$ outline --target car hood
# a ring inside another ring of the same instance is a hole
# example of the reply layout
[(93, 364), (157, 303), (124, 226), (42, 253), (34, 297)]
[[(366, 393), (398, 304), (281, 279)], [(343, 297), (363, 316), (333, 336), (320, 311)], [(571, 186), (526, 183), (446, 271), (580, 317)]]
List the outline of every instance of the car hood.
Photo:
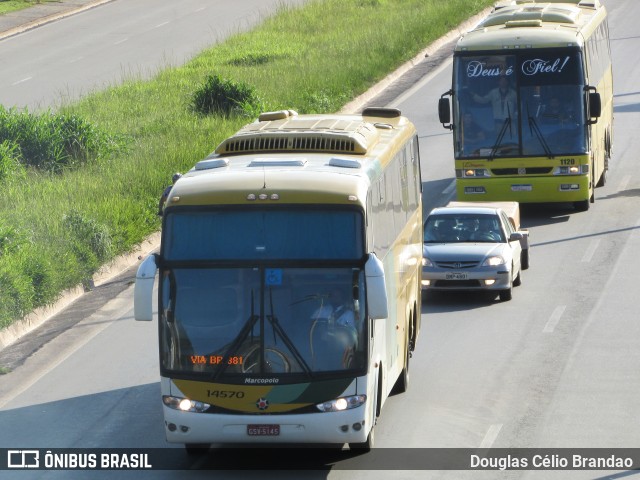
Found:
[(503, 254), (505, 245), (501, 243), (465, 243), (434, 243), (424, 244), (423, 249), (423, 256), (427, 257), (433, 261), (466, 261), (481, 260), (492, 255), (499, 255)]

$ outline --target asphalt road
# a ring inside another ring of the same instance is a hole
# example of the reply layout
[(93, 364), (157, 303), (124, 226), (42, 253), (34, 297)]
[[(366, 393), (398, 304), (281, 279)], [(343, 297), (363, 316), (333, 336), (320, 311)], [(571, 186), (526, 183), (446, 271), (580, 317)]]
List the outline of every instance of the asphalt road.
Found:
[[(28, 107), (31, 111), (53, 108), (94, 91), (130, 78), (149, 78), (164, 68), (181, 64), (206, 47), (236, 32), (249, 28), (274, 11), (280, 5), (300, 5), (306, 0), (257, 0), (229, 1), (182, 0), (178, 2), (151, 0), (139, 0), (133, 1), (115, 0), (11, 37), (0, 40), (0, 103), (6, 107)], [(78, 5), (86, 4), (86, 0), (77, 0)], [(67, 4), (75, 3), (65, 0)]]
[[(455, 448), (596, 448), (640, 446), (640, 434), (636, 428), (640, 395), (637, 306), (640, 236), (640, 179), (635, 157), (640, 145), (635, 126), (640, 123), (640, 67), (634, 59), (640, 47), (636, 18), (640, 18), (640, 4), (631, 0), (604, 1), (609, 9), (615, 80), (615, 134), (613, 164), (607, 185), (596, 191), (596, 202), (588, 212), (576, 213), (568, 205), (524, 207), (522, 224), (531, 231), (531, 265), (509, 303), (470, 295), (438, 295), (423, 302), (422, 332), (413, 360), (409, 392), (389, 398), (377, 425), (376, 439), (378, 447)], [(159, 401), (156, 322), (139, 323), (132, 321), (132, 289), (123, 278), (120, 295), (107, 301), (102, 308), (80, 314), (78, 323), (49, 341), (10, 374), (0, 378), (0, 448), (35, 447), (165, 447)], [(439, 67), (428, 68), (419, 82), (385, 103), (398, 107), (419, 127), (425, 209), (444, 204), (454, 195), (451, 135), (437, 120), (437, 98), (450, 87), (450, 64), (446, 61)], [(361, 458), (358, 470), (344, 470), (351, 460), (337, 459), (338, 466), (312, 472), (267, 472), (247, 454), (245, 466), (256, 471), (189, 472), (175, 471), (132, 472), (119, 477), (185, 478), (326, 478), (561, 479), (636, 478), (637, 471), (411, 471), (414, 459), (405, 457), (403, 467), (387, 471), (376, 467), (375, 456)], [(215, 448), (202, 457), (185, 461), (188, 468), (215, 466), (225, 455)], [(31, 472), (30, 478), (87, 478), (84, 472)], [(91, 479), (106, 476), (110, 472), (92, 472)]]

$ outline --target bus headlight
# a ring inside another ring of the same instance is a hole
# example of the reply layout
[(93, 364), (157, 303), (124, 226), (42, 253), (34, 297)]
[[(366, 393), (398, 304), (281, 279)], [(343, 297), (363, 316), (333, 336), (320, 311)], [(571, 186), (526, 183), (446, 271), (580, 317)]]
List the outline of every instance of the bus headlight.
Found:
[(170, 396), (163, 396), (163, 403), (168, 407), (177, 410), (188, 412), (192, 412), (201, 413), (209, 409), (211, 405), (203, 402), (191, 400), (187, 398), (176, 397)]
[(315, 405), (321, 412), (335, 412), (350, 409), (356, 408), (362, 405), (366, 402), (366, 395), (353, 395), (355, 396), (342, 397), (337, 399)]
[(470, 169), (465, 169), (462, 171), (463, 175), (463, 177), (467, 178), (474, 177), (488, 177), (490, 176), (488, 170), (483, 168), (468, 168)]
[(502, 265), (506, 263), (504, 258), (503, 257), (498, 255), (499, 256), (493, 256), (489, 257), (483, 262), (483, 266), (495, 266)]
[(586, 174), (589, 170), (588, 165), (573, 165), (571, 166), (561, 166), (556, 169), (555, 174), (558, 175), (575, 175)]

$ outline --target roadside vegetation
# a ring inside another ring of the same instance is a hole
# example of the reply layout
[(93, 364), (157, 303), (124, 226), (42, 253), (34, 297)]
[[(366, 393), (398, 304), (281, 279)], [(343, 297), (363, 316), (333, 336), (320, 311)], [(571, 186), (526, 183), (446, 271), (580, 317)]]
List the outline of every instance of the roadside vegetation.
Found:
[(0, 327), (6, 326), (40, 306), (53, 303), (64, 289), (86, 282), (108, 260), (131, 249), (160, 226), (157, 210), (159, 196), (175, 171), (186, 171), (213, 150), (220, 142), (263, 111), (289, 109), (304, 113), (334, 112), (465, 19), (492, 4), (494, 0), (317, 0), (300, 9), (285, 7), (252, 32), (237, 35), (197, 56), (185, 65), (163, 71), (150, 81), (132, 79), (60, 108), (57, 112), (37, 113), (0, 109), (0, 235)]
[(0, 15), (21, 10), (36, 5), (41, 4), (52, 3), (57, 0), (0, 0)]

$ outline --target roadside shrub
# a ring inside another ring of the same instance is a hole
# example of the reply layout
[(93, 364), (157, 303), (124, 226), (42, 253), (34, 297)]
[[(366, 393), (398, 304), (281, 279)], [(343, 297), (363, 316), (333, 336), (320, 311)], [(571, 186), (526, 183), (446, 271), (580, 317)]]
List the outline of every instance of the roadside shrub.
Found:
[(259, 106), (260, 102), (255, 90), (252, 86), (242, 83), (235, 82), (222, 78), (218, 75), (209, 75), (202, 86), (196, 90), (192, 97), (191, 104), (193, 110), (202, 114), (221, 114), (225, 116), (235, 114), (251, 116)]
[(19, 147), (15, 142), (6, 140), (1, 142), (0, 143), (0, 181), (10, 181), (16, 178), (23, 178), (25, 173), (24, 168), (21, 162), (21, 156)]
[(19, 153), (12, 155), (25, 165), (32, 166), (45, 171), (56, 173), (79, 166), (94, 158), (107, 157), (124, 149), (124, 139), (107, 134), (76, 115), (47, 113), (31, 114), (26, 110), (6, 109), (0, 106), (0, 142), (9, 142), (17, 147)]
[(0, 257), (14, 252), (21, 247), (19, 245), (26, 243), (26, 236), (13, 227), (0, 223)]
[(111, 236), (107, 227), (90, 218), (88, 218), (78, 211), (72, 211), (63, 218), (63, 224), (67, 231), (70, 238), (70, 245), (72, 250), (77, 257), (84, 270), (83, 275), (85, 280), (89, 279), (94, 272), (106, 261), (110, 259), (113, 249), (113, 244)]

